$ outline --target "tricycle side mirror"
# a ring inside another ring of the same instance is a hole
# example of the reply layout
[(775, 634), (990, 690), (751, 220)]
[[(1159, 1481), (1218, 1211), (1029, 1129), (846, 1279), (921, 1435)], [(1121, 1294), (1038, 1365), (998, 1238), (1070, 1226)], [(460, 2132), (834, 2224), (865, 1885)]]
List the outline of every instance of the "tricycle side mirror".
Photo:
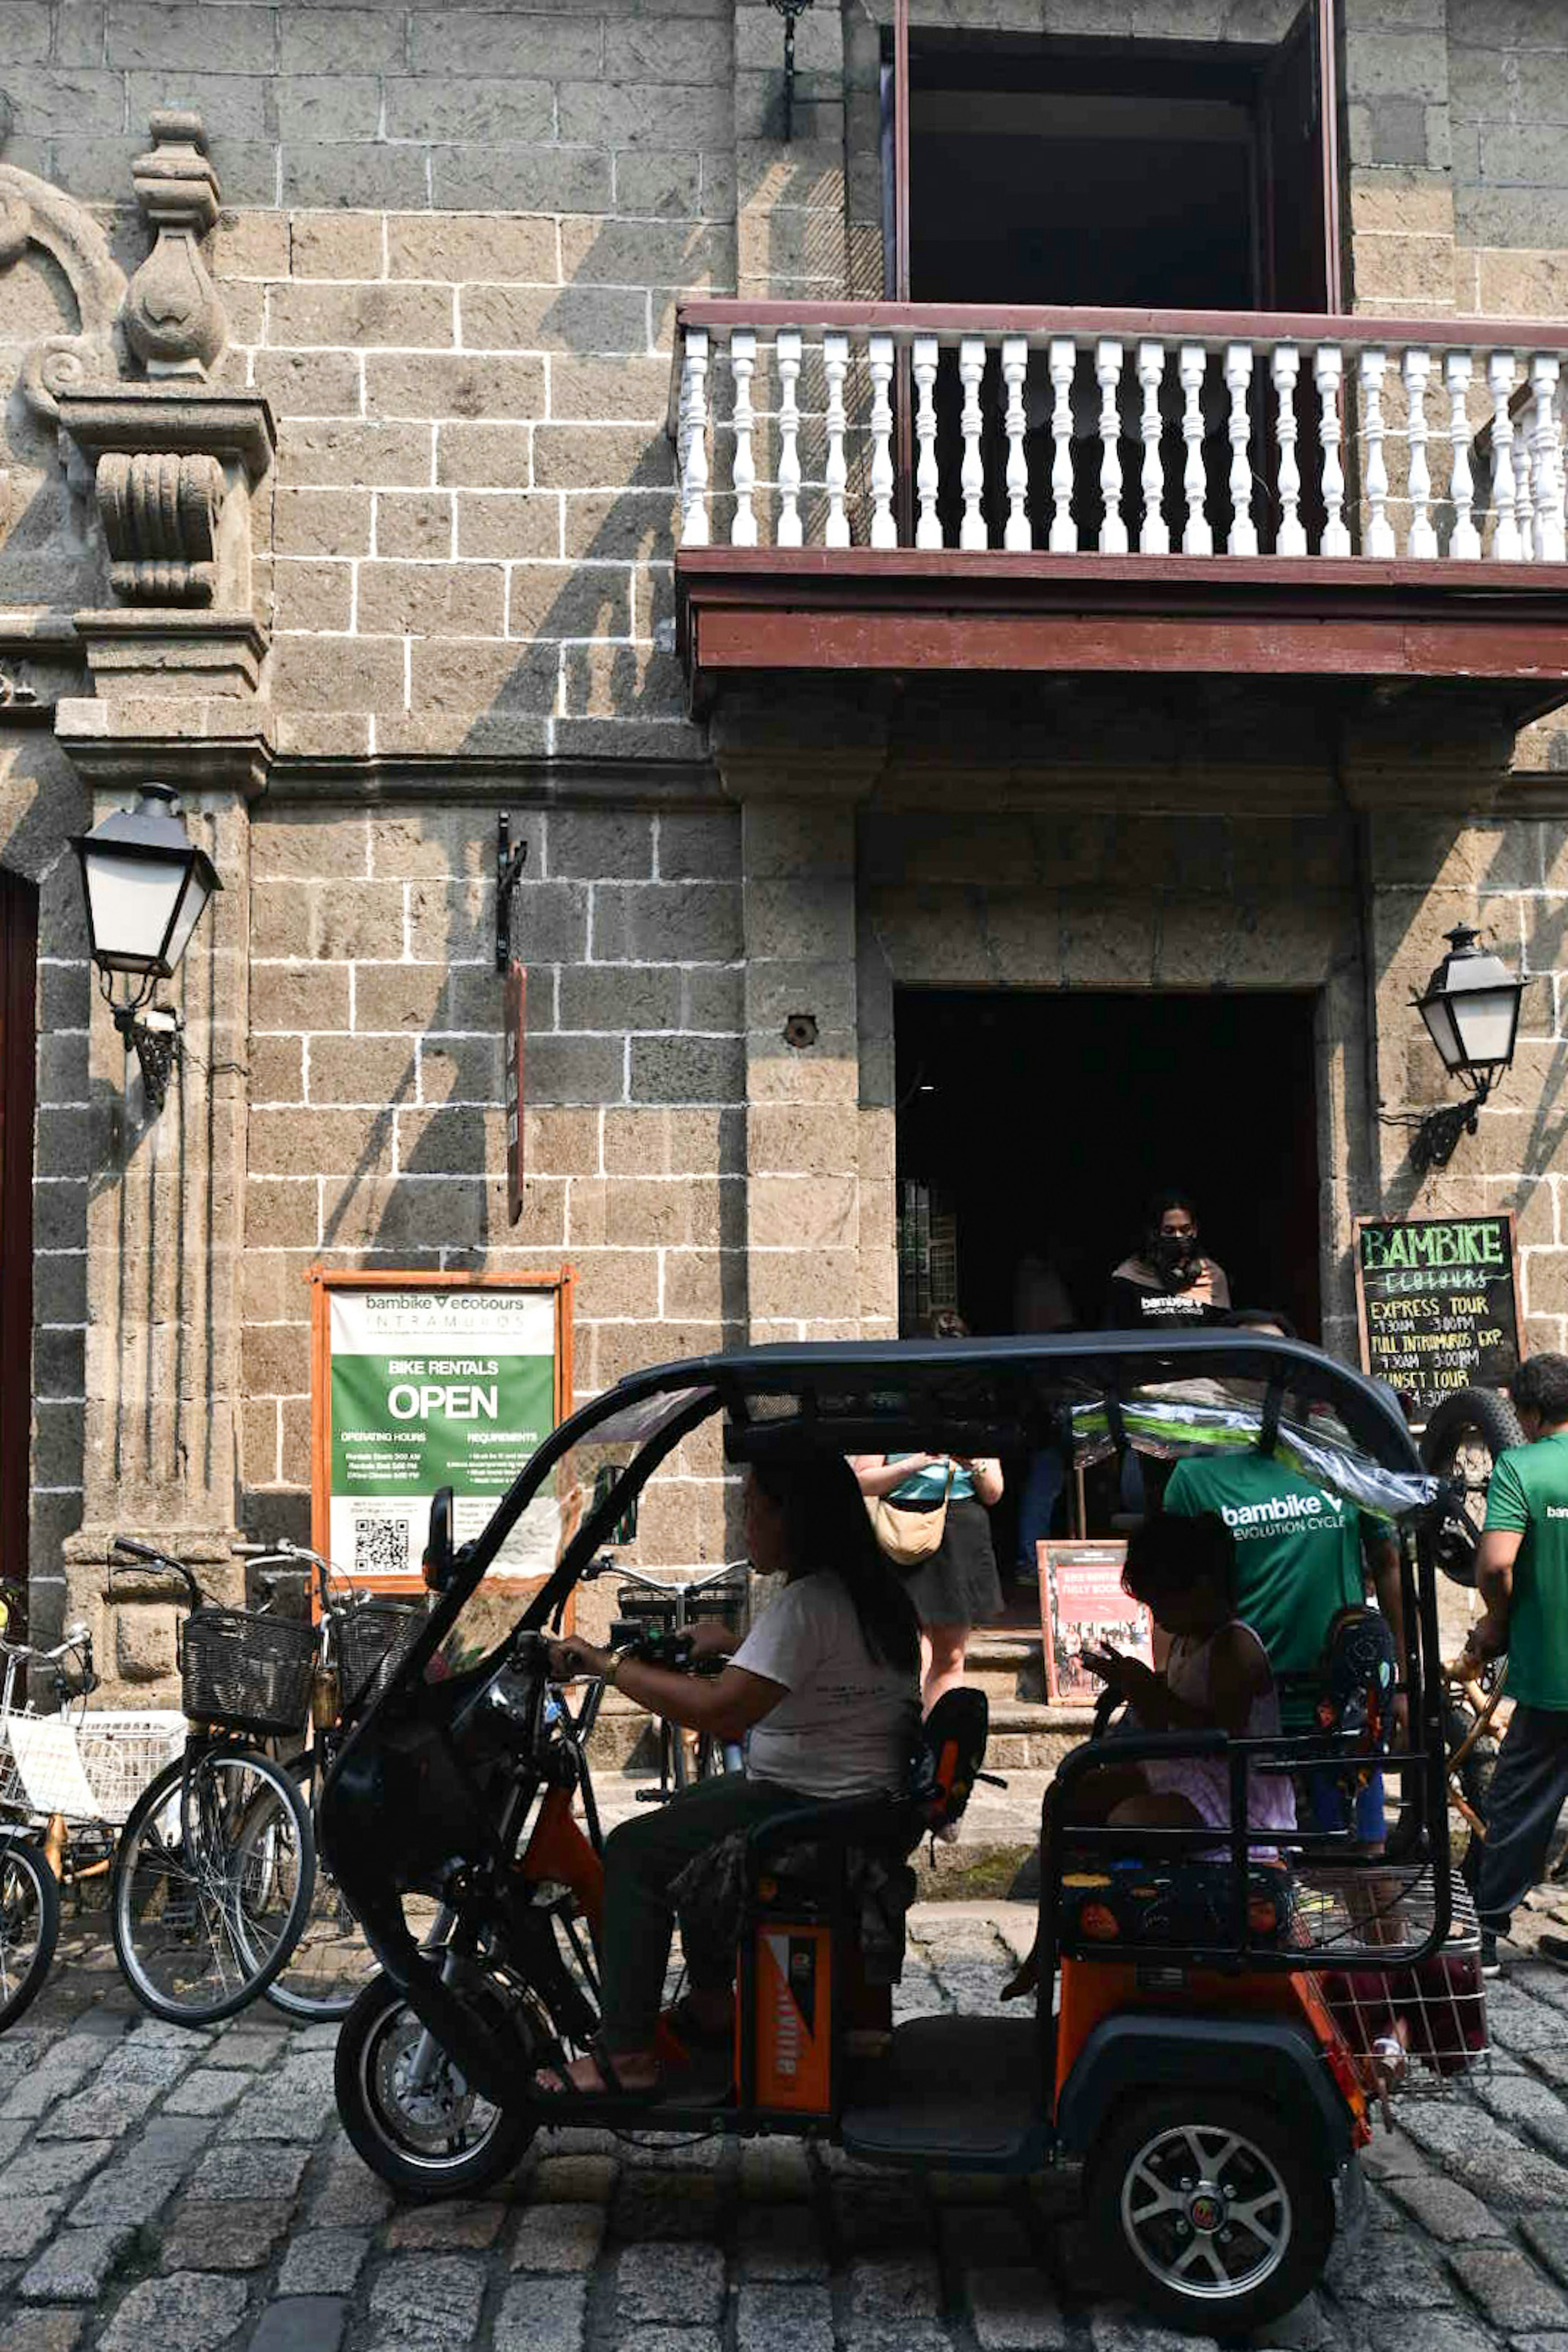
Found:
[[(634, 1496), (604, 1539), (613, 1544), (629, 1544), (636, 1539), (638, 1514), (637, 1498)], [(622, 1474), (613, 1465), (605, 1464), (595, 1472), (593, 1494), (593, 1507), (595, 1516), (609, 1500)]]
[(427, 1589), (437, 1593), (448, 1589), (457, 1565), (453, 1529), (455, 1498), (450, 1486), (437, 1488), (431, 1500), (427, 1538), (422, 1562), (423, 1580)]

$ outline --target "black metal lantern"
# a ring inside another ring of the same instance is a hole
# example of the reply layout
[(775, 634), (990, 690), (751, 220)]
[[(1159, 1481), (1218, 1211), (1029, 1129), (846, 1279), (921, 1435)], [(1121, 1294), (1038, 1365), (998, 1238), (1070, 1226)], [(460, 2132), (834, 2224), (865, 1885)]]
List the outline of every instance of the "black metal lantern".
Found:
[[(79, 861), (87, 906), (91, 956), (127, 1050), (136, 1050), (150, 1102), (161, 1109), (177, 1052), (181, 1024), (177, 1012), (148, 1004), (159, 981), (173, 978), (213, 892), (223, 886), (210, 858), (188, 835), (172, 787), (149, 782), (132, 811), (120, 811), (71, 844)], [(112, 992), (116, 975), (133, 983), (126, 999), (116, 1004)]]
[(1445, 1107), (1421, 1121), (1411, 1149), (1411, 1158), (1420, 1171), (1448, 1164), (1461, 1132), (1476, 1132), (1478, 1112), (1499, 1077), (1512, 1065), (1524, 982), (1493, 951), (1481, 948), (1476, 929), (1461, 924), (1447, 934), (1450, 950), (1430, 977), (1426, 992), (1413, 1000), (1449, 1076), (1462, 1079), (1471, 1090), (1468, 1102)]

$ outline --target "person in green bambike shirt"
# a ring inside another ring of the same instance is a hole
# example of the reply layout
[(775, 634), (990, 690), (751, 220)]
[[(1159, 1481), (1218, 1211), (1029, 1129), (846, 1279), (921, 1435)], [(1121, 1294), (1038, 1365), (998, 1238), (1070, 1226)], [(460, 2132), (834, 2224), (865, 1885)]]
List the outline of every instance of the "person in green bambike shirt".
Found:
[[(1258, 1448), (1179, 1461), (1165, 1490), (1164, 1509), (1178, 1514), (1218, 1513), (1236, 1542), (1234, 1611), (1260, 1639), (1277, 1677), (1310, 1676), (1320, 1665), (1330, 1624), (1343, 1608), (1363, 1604), (1368, 1571), (1403, 1662), (1405, 1655), (1398, 1549), (1385, 1523), (1364, 1515)], [(1344, 1795), (1333, 1769), (1310, 1768), (1302, 1774), (1312, 1825), (1325, 1832), (1346, 1829)], [(1375, 1847), (1385, 1836), (1383, 1775), (1373, 1772), (1357, 1795), (1354, 1827), (1358, 1841)], [(1314, 1730), (1316, 1694), (1309, 1685), (1292, 1690), (1288, 1681), (1281, 1690), (1282, 1728), (1292, 1737)], [(1238, 1311), (1227, 1318), (1232, 1327), (1293, 1338), (1287, 1318), (1272, 1310)], [(1403, 1696), (1396, 1705), (1396, 1735), (1403, 1745), (1405, 1719)]]
[[(1514, 1910), (1542, 1875), (1555, 1823), (1568, 1794), (1568, 1356), (1549, 1351), (1520, 1365), (1509, 1387), (1528, 1442), (1500, 1454), (1493, 1466), (1476, 1580), (1486, 1611), (1467, 1637), (1466, 1662), (1473, 1664), (1508, 1653), (1508, 1695), (1515, 1703), (1489, 1790), (1485, 1844), (1473, 1841), (1465, 1862), (1482, 1928), (1482, 1967), (1495, 1972), (1497, 1938), (1507, 1936)], [(1543, 1935), (1537, 1948), (1560, 1966), (1568, 1965), (1568, 1938)]]

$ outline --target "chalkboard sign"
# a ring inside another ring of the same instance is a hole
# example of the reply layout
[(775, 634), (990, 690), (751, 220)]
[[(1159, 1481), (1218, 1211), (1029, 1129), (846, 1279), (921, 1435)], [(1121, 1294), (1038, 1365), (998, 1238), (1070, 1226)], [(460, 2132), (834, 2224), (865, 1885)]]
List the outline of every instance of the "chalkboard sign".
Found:
[(1445, 1397), (1468, 1386), (1504, 1387), (1523, 1354), (1518, 1304), (1517, 1259), (1512, 1216), (1506, 1214), (1403, 1221), (1363, 1218), (1357, 1222), (1356, 1272), (1362, 1368), (1416, 1399), (1416, 1425), (1423, 1425)]

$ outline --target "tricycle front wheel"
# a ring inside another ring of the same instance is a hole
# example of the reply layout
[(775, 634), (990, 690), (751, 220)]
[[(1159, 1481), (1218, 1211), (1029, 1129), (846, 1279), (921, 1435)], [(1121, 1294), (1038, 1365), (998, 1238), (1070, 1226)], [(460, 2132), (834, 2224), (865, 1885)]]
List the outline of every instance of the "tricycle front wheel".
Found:
[(516, 2168), (533, 2136), (533, 2120), (489, 2102), (470, 2087), (447, 2054), (434, 2043), (391, 1979), (377, 1976), (358, 1995), (342, 2028), (336, 2047), (335, 2090), (341, 2122), (361, 2158), (402, 2197), (423, 2200), (482, 2194)]
[(1238, 2335), (1292, 2308), (1317, 2284), (1329, 2252), (1335, 2221), (1331, 2182), (1286, 2120), (1226, 2092), (1194, 2089), (1133, 2096), (1118, 2109), (1090, 2165), (1089, 2215), (1111, 2277), (1126, 2279), (1149, 2310), (1179, 2327), (1208, 2335)]

